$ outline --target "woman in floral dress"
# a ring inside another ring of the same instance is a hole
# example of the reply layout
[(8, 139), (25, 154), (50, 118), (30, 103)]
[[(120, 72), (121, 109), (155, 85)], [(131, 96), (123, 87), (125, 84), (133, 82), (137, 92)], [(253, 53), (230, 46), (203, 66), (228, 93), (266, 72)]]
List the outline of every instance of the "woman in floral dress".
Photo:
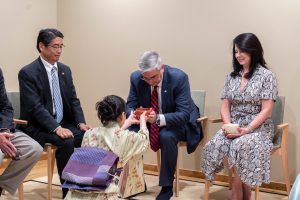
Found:
[[(114, 182), (109, 185), (104, 192), (85, 192), (77, 190), (69, 190), (65, 200), (115, 200), (120, 198), (117, 196), (133, 195), (145, 191), (145, 182), (143, 172), (143, 167), (142, 154), (149, 148), (149, 133), (146, 125), (147, 117), (145, 116), (145, 112), (141, 115), (138, 121), (133, 113), (126, 120), (125, 112), (126, 102), (121, 98), (115, 95), (111, 95), (106, 97), (101, 101), (96, 104), (96, 109), (103, 126), (98, 127), (88, 130), (85, 134), (82, 142), (82, 146), (100, 147), (113, 152), (119, 157), (119, 164), (121, 167), (125, 167), (121, 175), (119, 186)], [(140, 129), (138, 133), (126, 129), (133, 124), (140, 124)], [(120, 189), (124, 192), (120, 194)]]
[(272, 120), (270, 119), (274, 102), (277, 96), (277, 83), (274, 74), (267, 68), (266, 63), (263, 57), (263, 49), (257, 37), (251, 33), (245, 33), (237, 36), (233, 41), (233, 71), (227, 76), (221, 97), (222, 101), (221, 106), (221, 116), (224, 124), (232, 123), (240, 125), (236, 134), (228, 134), (223, 128), (204, 146), (203, 161), (202, 168), (207, 180), (212, 181), (215, 174), (223, 169), (223, 163), (224, 158), (228, 158), (229, 167), (233, 169), (235, 174), (232, 191), (232, 200), (250, 200), (251, 192), (251, 187), (259, 186), (262, 182), (268, 183), (270, 179), (270, 157), (273, 144), (272, 143), (274, 132), (274, 126)]

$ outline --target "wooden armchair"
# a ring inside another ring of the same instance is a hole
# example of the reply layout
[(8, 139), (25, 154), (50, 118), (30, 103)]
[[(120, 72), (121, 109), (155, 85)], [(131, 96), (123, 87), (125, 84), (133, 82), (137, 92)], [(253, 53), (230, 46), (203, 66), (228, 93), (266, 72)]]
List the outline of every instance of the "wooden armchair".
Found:
[[(206, 92), (202, 90), (192, 90), (191, 93), (192, 98), (195, 104), (196, 104), (200, 111), (201, 116), (202, 115), (204, 114), (205, 102), (205, 98)], [(176, 169), (175, 174), (175, 196), (178, 197), (179, 195), (179, 168), (178, 164), (181, 158), (180, 154), (178, 153)], [(198, 124), (199, 123), (201, 123), (204, 136), (203, 141), (206, 141), (207, 133), (207, 127), (208, 117), (204, 116), (197, 119)], [(158, 150), (157, 153), (157, 166), (158, 174), (160, 171), (160, 150)], [(186, 147), (188, 143), (184, 142), (179, 142), (178, 145), (178, 151), (180, 147)]]
[[(274, 123), (274, 129), (275, 134), (273, 140), (273, 148), (271, 156), (272, 155), (277, 155), (282, 157), (282, 162), (287, 193), (288, 195), (291, 189), (291, 183), (289, 177), (288, 163), (287, 150), (288, 125), (287, 123), (283, 123), (284, 109), (285, 101), (285, 97), (283, 96), (278, 96), (272, 110), (272, 115), (271, 117)], [(204, 199), (207, 200), (209, 199), (209, 188), (211, 184), (208, 180), (205, 183), (205, 188)], [(259, 187), (255, 187), (255, 200), (259, 200)], [(233, 171), (229, 170), (229, 186), (231, 189), (232, 172)], [(222, 122), (222, 119), (214, 119), (216, 120), (211, 120), (212, 123), (218, 123)], [(225, 160), (225, 164), (226, 166), (226, 162)]]

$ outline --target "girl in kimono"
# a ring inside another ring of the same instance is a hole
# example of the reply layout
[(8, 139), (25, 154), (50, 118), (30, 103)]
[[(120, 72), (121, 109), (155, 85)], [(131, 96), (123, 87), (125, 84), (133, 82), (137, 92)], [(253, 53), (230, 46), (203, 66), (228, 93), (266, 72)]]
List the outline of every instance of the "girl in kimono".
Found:
[[(96, 103), (97, 115), (103, 125), (89, 130), (83, 136), (82, 147), (88, 146), (101, 148), (112, 151), (114, 153), (119, 157), (119, 165), (123, 168), (118, 187), (115, 182), (111, 183), (104, 192), (85, 192), (77, 190), (70, 190), (65, 199), (80, 200), (114, 200), (120, 198), (117, 196), (125, 197), (137, 194), (145, 191), (145, 182), (143, 172), (143, 167), (142, 154), (148, 149), (149, 143), (149, 133), (146, 124), (147, 119), (145, 111), (140, 117), (138, 121), (133, 113), (126, 119), (125, 111), (126, 107), (125, 101), (120, 97), (113, 95), (108, 95), (103, 100)], [(137, 133), (126, 129), (134, 124), (140, 124), (140, 129)]]
[(263, 57), (263, 49), (259, 40), (253, 33), (244, 33), (237, 36), (233, 41), (233, 70), (226, 78), (225, 83), (221, 97), (221, 116), (224, 124), (234, 123), (240, 125), (235, 134), (229, 134), (222, 128), (217, 133), (204, 147), (202, 168), (207, 180), (212, 181), (215, 173), (219, 172), (223, 167), (223, 161), (226, 156), (228, 159), (229, 167), (232, 168), (236, 176), (234, 177), (232, 191), (232, 200), (250, 200), (251, 192), (251, 187), (255, 187), (270, 181), (270, 157), (273, 144), (272, 142), (274, 134), (274, 126), (271, 117), (273, 105), (277, 95), (277, 82), (273, 73), (267, 68), (266, 63)]

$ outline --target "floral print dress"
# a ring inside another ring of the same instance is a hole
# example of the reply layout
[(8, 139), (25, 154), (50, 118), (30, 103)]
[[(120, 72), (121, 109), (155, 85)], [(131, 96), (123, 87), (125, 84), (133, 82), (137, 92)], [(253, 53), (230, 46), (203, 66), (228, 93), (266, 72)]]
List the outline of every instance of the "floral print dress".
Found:
[[(236, 173), (241, 179), (243, 183), (253, 187), (261, 185), (262, 182), (269, 183), (270, 177), (270, 157), (273, 146), (272, 140), (274, 135), (274, 126), (272, 121), (270, 118), (250, 133), (234, 139), (227, 139), (221, 129), (204, 147), (202, 169), (206, 177), (206, 179), (212, 181), (214, 178), (214, 174), (222, 170), (224, 157), (227, 157), (230, 168), (231, 167), (235, 166), (237, 170)], [(259, 65), (249, 80), (243, 91), (240, 90), (241, 76), (237, 76), (234, 78), (229, 75), (227, 76), (221, 98), (230, 100), (231, 104), (231, 108), (230, 112), (231, 116), (231, 123), (239, 124), (242, 127), (247, 127), (261, 111), (262, 107), (261, 100), (268, 99), (275, 100), (277, 96), (277, 82), (273, 73), (269, 70)]]

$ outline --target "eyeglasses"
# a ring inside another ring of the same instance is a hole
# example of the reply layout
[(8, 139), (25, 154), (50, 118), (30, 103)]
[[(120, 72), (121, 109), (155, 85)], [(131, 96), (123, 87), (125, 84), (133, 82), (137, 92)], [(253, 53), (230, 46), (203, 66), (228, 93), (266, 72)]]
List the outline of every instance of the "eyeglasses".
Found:
[(148, 78), (149, 77), (143, 77), (142, 75), (141, 79), (147, 82), (149, 82), (153, 80), (157, 80), (160, 76), (160, 70), (158, 74), (157, 72), (157, 74), (153, 76)]
[(50, 47), (54, 48), (55, 50), (62, 49), (66, 46), (64, 45), (59, 45), (55, 44), (53, 45), (47, 45)]

